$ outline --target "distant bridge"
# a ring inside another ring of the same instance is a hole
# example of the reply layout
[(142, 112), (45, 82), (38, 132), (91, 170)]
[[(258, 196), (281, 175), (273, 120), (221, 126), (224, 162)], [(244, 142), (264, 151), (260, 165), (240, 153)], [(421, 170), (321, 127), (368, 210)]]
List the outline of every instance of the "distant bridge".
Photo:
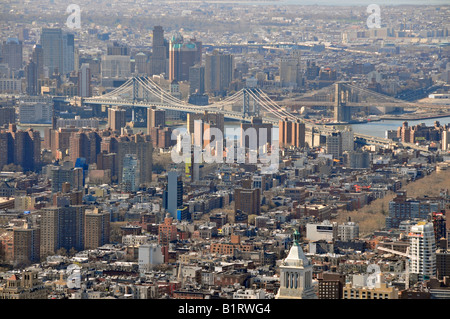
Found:
[[(160, 109), (193, 113), (214, 112), (223, 114), (225, 118), (249, 122), (255, 117), (260, 117), (264, 122), (278, 125), (280, 120), (299, 121), (305, 124), (306, 128), (326, 134), (337, 131), (333, 126), (313, 124), (291, 113), (273, 101), (260, 88), (244, 88), (232, 95), (220, 101), (204, 106), (194, 105), (178, 99), (162, 88), (149, 77), (134, 77), (128, 80), (121, 86), (103, 95), (83, 99), (83, 104), (88, 105), (118, 106), (131, 108), (133, 113), (133, 120), (137, 113), (152, 107)], [(353, 100), (357, 99), (354, 92), (367, 92), (379, 99), (385, 99), (398, 106), (398, 100), (386, 96), (369, 90), (362, 89), (351, 84), (343, 82), (337, 82), (334, 86), (334, 100), (329, 102), (334, 108), (336, 124), (347, 121), (351, 118), (350, 108)], [(362, 134), (354, 133), (355, 137), (364, 140), (369, 144), (384, 146), (393, 144), (392, 140)], [(426, 148), (411, 144), (410, 147), (426, 151)], [(232, 110), (238, 105), (241, 111)], [(401, 100), (401, 104), (410, 104)], [(314, 97), (314, 92), (308, 95)], [(141, 114), (142, 118), (147, 114)]]

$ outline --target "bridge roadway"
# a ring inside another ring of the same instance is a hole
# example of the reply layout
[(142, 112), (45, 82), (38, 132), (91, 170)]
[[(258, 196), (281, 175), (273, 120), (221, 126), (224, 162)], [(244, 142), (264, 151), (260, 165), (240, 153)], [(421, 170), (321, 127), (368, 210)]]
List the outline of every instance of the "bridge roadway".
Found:
[[(176, 105), (176, 106), (165, 103), (155, 102), (132, 102), (124, 100), (103, 99), (95, 98), (87, 98), (82, 102), (86, 104), (115, 105), (134, 107), (150, 107), (155, 106), (159, 108), (164, 109), (197, 113), (201, 113), (206, 111), (223, 113), (225, 118), (251, 122), (253, 116), (243, 116), (242, 112), (229, 111), (214, 107), (202, 106), (197, 107), (190, 105)], [(358, 133), (354, 132), (354, 136), (364, 140), (369, 144), (384, 146), (395, 144), (392, 140)], [(331, 126), (323, 125), (318, 125), (306, 122), (305, 123), (305, 127), (310, 131), (314, 129), (314, 131), (322, 133), (329, 134), (337, 130)], [(404, 146), (407, 146), (413, 149), (424, 151), (427, 151), (427, 148), (423, 146), (419, 146), (411, 143), (400, 143)], [(278, 125), (280, 118), (263, 117), (263, 122)]]

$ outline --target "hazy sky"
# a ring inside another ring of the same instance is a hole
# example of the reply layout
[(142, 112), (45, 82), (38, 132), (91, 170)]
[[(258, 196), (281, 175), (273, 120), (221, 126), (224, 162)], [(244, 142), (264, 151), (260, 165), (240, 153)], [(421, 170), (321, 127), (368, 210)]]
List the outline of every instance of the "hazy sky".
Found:
[[(288, 4), (311, 5), (317, 4), (320, 5), (328, 5), (351, 6), (366, 6), (370, 4), (387, 5), (450, 5), (450, 0), (284, 0), (272, 1), (268, 0), (266, 4), (271, 4), (275, 3), (282, 4)], [(245, 0), (241, 1), (245, 3)]]

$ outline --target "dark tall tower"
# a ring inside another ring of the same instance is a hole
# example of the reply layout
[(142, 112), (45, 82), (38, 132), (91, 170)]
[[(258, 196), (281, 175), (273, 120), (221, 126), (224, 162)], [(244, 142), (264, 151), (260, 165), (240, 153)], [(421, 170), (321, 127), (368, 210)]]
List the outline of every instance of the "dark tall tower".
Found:
[(190, 67), (196, 63), (196, 58), (198, 54), (197, 50), (197, 45), (193, 41), (185, 42), (181, 36), (176, 37), (174, 36), (171, 41), (169, 47), (169, 78), (170, 82), (175, 81), (189, 81), (189, 71)]
[(63, 37), (61, 28), (43, 28), (41, 35), (41, 43), (43, 51), (43, 63), (45, 67), (48, 67), (49, 71), (49, 75), (53, 74), (57, 68), (60, 73), (63, 69), (63, 41), (62, 37)]
[(28, 64), (27, 64), (25, 68), (25, 72), (27, 84), (26, 91), (28, 95), (37, 95), (38, 93), (38, 67), (36, 63), (32, 60), (30, 60)]
[(41, 35), (41, 43), (43, 51), (43, 65), (49, 68), (49, 75), (59, 72), (61, 74), (67, 74), (74, 70), (75, 58), (74, 35), (70, 33), (63, 32), (62, 28), (43, 28)]
[(226, 54), (216, 50), (211, 54), (206, 55), (205, 62), (205, 88), (206, 92), (213, 93), (222, 93), (227, 90), (233, 78), (233, 71), (234, 67), (233, 56), (230, 54)]
[(37, 68), (37, 78), (39, 79), (43, 77), (44, 77), (44, 64), (43, 49), (41, 45), (40, 44), (36, 44), (33, 48), (31, 60), (36, 64)]
[(151, 67), (151, 74), (158, 74), (165, 73), (166, 69), (166, 60), (167, 55), (166, 51), (166, 47), (164, 39), (164, 32), (162, 26), (155, 26), (153, 30), (153, 42), (152, 46)]
[(189, 70), (189, 71), (190, 94), (200, 94), (200, 95), (205, 93), (205, 67), (197, 64), (198, 65), (192, 66)]
[(8, 64), (9, 68), (14, 71), (15, 70), (19, 70), (22, 68), (23, 58), (23, 49), (22, 42), (17, 38), (9, 38), (3, 42), (2, 51), (3, 63)]

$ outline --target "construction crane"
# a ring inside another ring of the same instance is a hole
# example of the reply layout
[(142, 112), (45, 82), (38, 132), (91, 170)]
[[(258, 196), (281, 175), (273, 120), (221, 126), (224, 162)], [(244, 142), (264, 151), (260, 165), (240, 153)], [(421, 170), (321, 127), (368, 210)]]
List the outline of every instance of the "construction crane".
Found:
[(377, 246), (377, 249), (383, 251), (393, 254), (402, 256), (407, 258), (409, 260), (406, 260), (405, 265), (405, 288), (408, 289), (409, 287), (409, 279), (410, 275), (409, 270), (409, 261), (411, 258), (410, 254), (409, 253), (409, 247), (407, 247), (406, 253), (390, 249), (385, 247), (379, 246)]

